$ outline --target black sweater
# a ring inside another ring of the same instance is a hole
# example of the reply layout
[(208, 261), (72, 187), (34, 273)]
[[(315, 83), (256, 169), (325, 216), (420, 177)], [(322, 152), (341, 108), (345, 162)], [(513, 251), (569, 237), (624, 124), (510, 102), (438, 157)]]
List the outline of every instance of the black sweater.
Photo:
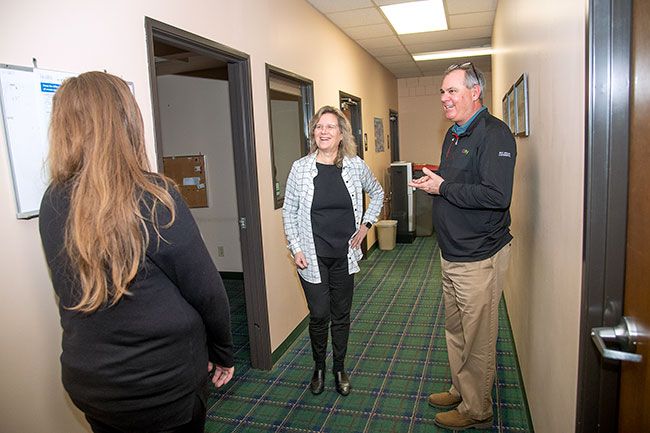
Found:
[(87, 314), (66, 309), (78, 302), (80, 289), (77, 273), (73, 271), (64, 248), (64, 231), (70, 203), (69, 188), (50, 188), (46, 192), (41, 204), (39, 225), (42, 241), (54, 288), (58, 297), (62, 329), (62, 381), (72, 400), (84, 412), (101, 421), (127, 429), (148, 428), (167, 428), (189, 422), (197, 393), (204, 389), (208, 378), (207, 359), (225, 367), (233, 366), (232, 344), (228, 299), (220, 276), (210, 257), (189, 209), (175, 188), (170, 191), (176, 206), (176, 220), (170, 228), (161, 227), (171, 219), (165, 206), (157, 206), (160, 235), (165, 239), (159, 241), (152, 225), (147, 226), (150, 238), (145, 260), (129, 289), (132, 294), (124, 296), (116, 305)]
[(516, 152), (515, 140), (507, 125), (484, 110), (473, 121), (469, 128), (456, 139), (450, 127), (443, 142), (441, 161), (438, 172), (444, 180), (440, 188), (440, 195), (433, 196), (433, 209), (434, 223), (443, 258), (449, 261), (464, 262), (478, 261), (491, 257), (512, 239), (509, 228), (511, 222), (509, 209), (511, 200)]
[(356, 229), (352, 201), (341, 174), (342, 169), (334, 165), (316, 163), (318, 174), (314, 179), (314, 193), (311, 210), (311, 217), (314, 240), (317, 255), (321, 257), (334, 258), (347, 257), (349, 246), (349, 241)]

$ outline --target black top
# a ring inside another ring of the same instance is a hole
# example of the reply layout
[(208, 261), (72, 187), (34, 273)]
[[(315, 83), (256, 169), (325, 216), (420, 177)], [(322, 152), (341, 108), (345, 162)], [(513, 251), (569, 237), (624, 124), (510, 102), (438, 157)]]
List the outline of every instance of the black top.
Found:
[(355, 222), (352, 201), (341, 175), (342, 168), (332, 165), (316, 163), (318, 174), (314, 179), (314, 193), (311, 210), (311, 216), (312, 228), (317, 256), (332, 258), (346, 257), (348, 252), (348, 242), (355, 231)]
[[(170, 191), (176, 207), (176, 220), (170, 228), (163, 227), (171, 218), (165, 206), (158, 205), (156, 210), (163, 240), (158, 240), (154, 227), (148, 224), (149, 244), (145, 259), (129, 289), (132, 294), (124, 296), (116, 305), (88, 314), (66, 309), (78, 303), (80, 288), (78, 278), (64, 249), (64, 231), (70, 204), (69, 187), (50, 188), (46, 192), (41, 204), (39, 225), (43, 245), (55, 292), (58, 298), (62, 329), (62, 381), (73, 402), (84, 412), (101, 421), (127, 429), (163, 429), (190, 422), (196, 392), (204, 389), (208, 376), (208, 359), (222, 366), (233, 366), (233, 360), (228, 299), (220, 276), (208, 253), (191, 213), (176, 189)], [(148, 211), (142, 206), (146, 222)]]
[(444, 180), (440, 188), (440, 195), (433, 196), (433, 212), (435, 229), (443, 257), (448, 261), (465, 262), (478, 261), (491, 257), (512, 239), (509, 228), (511, 222), (509, 209), (511, 201), (516, 153), (516, 145), (513, 135), (505, 123), (484, 110), (473, 121), (467, 130), (457, 138), (450, 128), (447, 132), (442, 149), (441, 163), (438, 172)]

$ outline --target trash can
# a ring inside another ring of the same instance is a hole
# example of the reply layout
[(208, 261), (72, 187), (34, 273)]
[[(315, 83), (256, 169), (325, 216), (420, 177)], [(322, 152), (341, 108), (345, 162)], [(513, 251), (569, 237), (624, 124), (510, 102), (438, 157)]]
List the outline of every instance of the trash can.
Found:
[(397, 226), (398, 220), (379, 220), (375, 225), (377, 229), (377, 234), (379, 246), (379, 250), (390, 250), (394, 249), (396, 242)]

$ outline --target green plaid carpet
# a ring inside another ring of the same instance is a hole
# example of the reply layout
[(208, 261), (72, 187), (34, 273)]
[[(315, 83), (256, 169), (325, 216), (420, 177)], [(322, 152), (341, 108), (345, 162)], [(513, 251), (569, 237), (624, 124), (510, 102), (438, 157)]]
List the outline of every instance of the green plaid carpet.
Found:
[(231, 331), (233, 338), (233, 346), (237, 374), (242, 371), (243, 367), (246, 371), (250, 362), (250, 354), (249, 339), (244, 290), (244, 283), (243, 279), (231, 279), (223, 278), (224, 285), (229, 298), (231, 318)]
[[(232, 381), (222, 389), (214, 391), (209, 403), (205, 432), (324, 432), (331, 433), (366, 432), (371, 433), (394, 432), (446, 432), (432, 423), (437, 410), (428, 406), (427, 397), (430, 393), (448, 390), (450, 383), (444, 334), (444, 310), (441, 291), (439, 250), (434, 237), (418, 237), (413, 244), (398, 244), (393, 251), (374, 251), (361, 265), (361, 272), (357, 274), (346, 368), (351, 378), (352, 392), (348, 397), (340, 397), (334, 389), (332, 376), (328, 371), (325, 393), (314, 397), (307, 388), (313, 369), (308, 333), (305, 329), (270, 372), (251, 369), (245, 357), (248, 353), (247, 338), (239, 339), (236, 374)], [(492, 432), (533, 432), (522, 388), (514, 346), (503, 301), (500, 310), (500, 327), (497, 345), (497, 378), (493, 393), (494, 415)], [(243, 328), (234, 325), (235, 334)], [(327, 366), (331, 370), (331, 351)]]

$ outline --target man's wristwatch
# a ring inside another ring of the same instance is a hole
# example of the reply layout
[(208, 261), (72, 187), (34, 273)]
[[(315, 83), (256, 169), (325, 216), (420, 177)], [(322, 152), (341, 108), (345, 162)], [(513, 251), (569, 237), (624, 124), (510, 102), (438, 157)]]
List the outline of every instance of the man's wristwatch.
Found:
[(372, 227), (372, 223), (368, 221), (368, 223), (367, 221), (364, 225), (369, 229)]

